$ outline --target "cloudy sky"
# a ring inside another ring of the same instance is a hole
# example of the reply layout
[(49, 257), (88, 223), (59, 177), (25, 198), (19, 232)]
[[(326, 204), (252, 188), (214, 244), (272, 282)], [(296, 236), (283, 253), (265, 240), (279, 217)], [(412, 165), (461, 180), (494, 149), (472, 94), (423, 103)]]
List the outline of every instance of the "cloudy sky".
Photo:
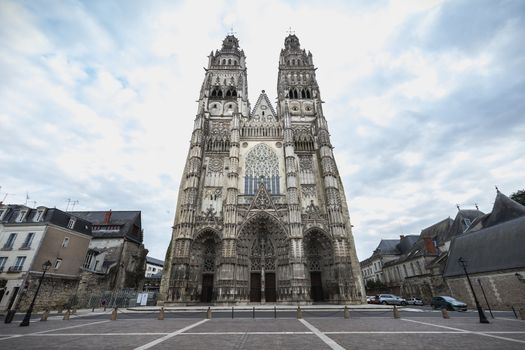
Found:
[(142, 210), (145, 244), (153, 257), (163, 258), (170, 238), (179, 182), (186, 156), (208, 53), (218, 48), (232, 26), (247, 56), (250, 98), (252, 106), (263, 88), (273, 99), (276, 95), (278, 56), (290, 25), (300, 39), (302, 47), (312, 52), (337, 159), (349, 203), (358, 256), (362, 260), (370, 254), (381, 238), (394, 238), (402, 234), (418, 234), (424, 228), (457, 212), (456, 205), (472, 209), (476, 202), (484, 213), (490, 211), (495, 194), (494, 185), (508, 195), (525, 186), (525, 1), (373, 1), (220, 1), (0, 1), (0, 200), (7, 194), (6, 203), (25, 203), (28, 192), (30, 206), (41, 205), (66, 209), (68, 198), (77, 202), (74, 210)]

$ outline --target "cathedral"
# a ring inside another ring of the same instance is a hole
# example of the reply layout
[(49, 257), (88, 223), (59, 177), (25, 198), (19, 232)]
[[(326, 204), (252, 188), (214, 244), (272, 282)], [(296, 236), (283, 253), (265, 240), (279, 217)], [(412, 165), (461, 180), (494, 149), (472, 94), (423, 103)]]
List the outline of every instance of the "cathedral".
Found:
[(200, 92), (189, 151), (180, 185), (171, 241), (167, 254), (158, 303), (166, 305), (206, 303), (223, 304), (271, 303), (363, 303), (365, 296), (359, 263), (357, 259), (347, 204), (341, 179), (335, 162), (326, 119), (323, 114), (321, 97), (311, 53), (301, 49), (298, 37), (289, 34), (280, 53), (277, 83), (277, 103), (275, 107), (263, 89), (252, 109), (248, 96), (246, 57), (235, 36), (227, 35), (221, 49), (211, 52)]

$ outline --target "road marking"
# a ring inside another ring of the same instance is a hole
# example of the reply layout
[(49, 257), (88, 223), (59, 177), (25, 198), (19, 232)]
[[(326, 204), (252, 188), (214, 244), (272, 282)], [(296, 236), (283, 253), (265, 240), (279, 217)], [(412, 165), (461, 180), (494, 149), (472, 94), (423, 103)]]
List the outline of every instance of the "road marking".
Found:
[(47, 330), (33, 333), (28, 334), (26, 335), (40, 334), (47, 333), (60, 330), (70, 329), (82, 327), (90, 325), (98, 324), (103, 323), (110, 322), (110, 320), (105, 320), (103, 321), (99, 321), (82, 324), (77, 325), (73, 326), (64, 327), (60, 328)]
[(181, 334), (182, 335), (246, 335), (244, 334), (251, 335), (291, 335), (298, 334), (302, 335), (309, 334), (314, 334), (311, 332), (305, 332), (283, 331), (277, 331), (275, 332), (269, 331), (265, 332), (201, 332), (203, 333), (195, 332), (189, 332)]
[(133, 350), (145, 350), (150, 348), (175, 336), (184, 332), (201, 324), (205, 323), (209, 319), (205, 319), (188, 326), (174, 332), (168, 334), (163, 337), (136, 348)]
[(499, 317), (496, 319), (501, 320), (513, 321), (518, 322), (523, 322), (523, 320), (515, 319), (507, 318), (503, 317)]
[(332, 339), (327, 336), (318, 329), (305, 320), (303, 319), (299, 319), (300, 322), (309, 329), (325, 343), (332, 349), (337, 350), (346, 350), (338, 344)]
[(407, 319), (402, 319), (400, 320), (418, 323), (432, 326), (451, 329), (453, 330), (457, 330), (463, 333), (477, 334), (478, 335), (509, 341), (519, 343), (525, 344), (525, 341), (516, 339), (503, 337), (491, 334), (487, 332), (480, 332), (472, 331), (456, 328), (438, 325), (437, 325), (430, 323), (418, 321)]
[(53, 329), (37, 332), (25, 334), (21, 334), (11, 335), (5, 338), (0, 338), (0, 341), (8, 339), (26, 336), (40, 335), (46, 333), (55, 331), (60, 330), (75, 328), (89, 325), (102, 323), (106, 322), (110, 322), (108, 321), (96, 321), (98, 322), (94, 322), (85, 324), (59, 328), (55, 329)]

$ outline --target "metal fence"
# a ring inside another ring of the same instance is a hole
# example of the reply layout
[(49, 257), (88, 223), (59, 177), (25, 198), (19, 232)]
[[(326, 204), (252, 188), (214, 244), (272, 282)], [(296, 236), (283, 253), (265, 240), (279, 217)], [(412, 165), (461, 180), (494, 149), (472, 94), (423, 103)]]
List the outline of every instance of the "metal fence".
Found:
[[(71, 307), (82, 308), (118, 307), (119, 308), (134, 307), (139, 305), (137, 300), (139, 293), (147, 293), (129, 289), (120, 289), (122, 290), (110, 291), (96, 292), (82, 296), (78, 296), (76, 295), (72, 297), (69, 303)], [(156, 305), (158, 292), (148, 292), (147, 306), (152, 306)]]

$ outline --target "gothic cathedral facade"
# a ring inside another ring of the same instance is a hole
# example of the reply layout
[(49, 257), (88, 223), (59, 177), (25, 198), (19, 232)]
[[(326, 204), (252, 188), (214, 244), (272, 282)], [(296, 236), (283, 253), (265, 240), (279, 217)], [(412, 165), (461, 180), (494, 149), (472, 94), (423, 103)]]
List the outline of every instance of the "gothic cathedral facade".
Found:
[(180, 186), (171, 242), (167, 254), (160, 292), (160, 302), (166, 305), (180, 303), (306, 303), (322, 301), (332, 303), (363, 303), (365, 298), (363, 283), (355, 249), (348, 209), (342, 184), (334, 158), (311, 53), (301, 49), (296, 35), (289, 35), (280, 54), (277, 88), (278, 100), (275, 108), (263, 90), (252, 109), (248, 99), (247, 71), (245, 57), (235, 36), (227, 35), (220, 50), (211, 53), (200, 93), (190, 148)]

